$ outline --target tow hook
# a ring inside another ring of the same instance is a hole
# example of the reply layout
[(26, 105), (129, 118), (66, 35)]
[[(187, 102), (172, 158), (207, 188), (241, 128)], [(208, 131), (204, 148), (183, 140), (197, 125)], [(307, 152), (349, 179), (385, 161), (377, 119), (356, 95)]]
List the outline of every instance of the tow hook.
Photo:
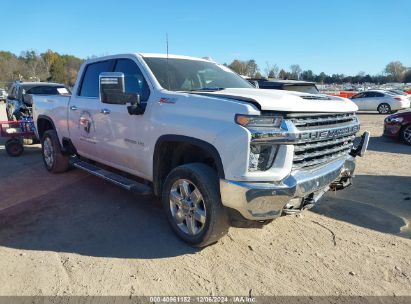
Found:
[(287, 204), (283, 210), (284, 213), (288, 215), (291, 215), (300, 213), (304, 210), (306, 210), (310, 209), (314, 206), (315, 202), (315, 201), (311, 194), (309, 197), (300, 199), (300, 205), (297, 207), (296, 207), (289, 203), (290, 204)]
[(284, 207), (283, 212), (288, 215), (301, 213), (304, 210), (308, 210), (312, 208), (315, 204), (322, 196), (325, 193), (329, 190), (329, 187), (326, 187), (326, 188), (311, 194), (303, 198), (295, 198), (293, 199)]
[(365, 131), (361, 137), (361, 140), (358, 146), (354, 148), (350, 151), (350, 155), (353, 157), (355, 157), (360, 156), (360, 157), (364, 156), (369, 144), (370, 132), (366, 131)]
[(338, 181), (334, 181), (334, 182), (330, 184), (330, 190), (333, 191), (337, 191), (342, 190), (352, 185), (352, 178), (350, 177), (341, 177)]

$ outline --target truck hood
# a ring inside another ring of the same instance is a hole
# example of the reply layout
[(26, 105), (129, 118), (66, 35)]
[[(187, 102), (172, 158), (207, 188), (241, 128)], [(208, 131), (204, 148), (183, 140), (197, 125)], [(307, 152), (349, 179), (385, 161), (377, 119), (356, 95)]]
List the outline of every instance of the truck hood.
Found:
[(234, 99), (238, 96), (238, 100), (252, 103), (256, 103), (260, 106), (261, 110), (293, 112), (354, 112), (358, 110), (358, 108), (351, 100), (344, 98), (335, 99), (330, 96), (310, 94), (290, 91), (246, 88), (229, 88), (223, 90), (212, 92), (207, 92), (201, 93), (209, 96)]

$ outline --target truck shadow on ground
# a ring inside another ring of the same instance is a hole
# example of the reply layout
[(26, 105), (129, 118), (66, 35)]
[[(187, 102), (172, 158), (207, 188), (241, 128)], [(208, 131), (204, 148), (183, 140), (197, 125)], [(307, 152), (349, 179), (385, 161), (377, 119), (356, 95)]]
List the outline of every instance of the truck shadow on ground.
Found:
[[(411, 146), (404, 143), (398, 139), (395, 139), (383, 136), (375, 136), (371, 137), (369, 142), (368, 149), (370, 151), (380, 152), (384, 152), (398, 154), (404, 154), (411, 155)], [(357, 138), (355, 142), (359, 142), (359, 138)]]
[(59, 189), (42, 196), (30, 199), (13, 207), (0, 211), (0, 246), (28, 250), (67, 252), (96, 257), (132, 258), (150, 259), (162, 258), (194, 253), (198, 250), (179, 240), (171, 230), (168, 224), (159, 199), (152, 196), (137, 196), (97, 178), (90, 176), (73, 185), (68, 189)]
[[(163, 258), (196, 253), (198, 250), (180, 241), (170, 229), (158, 198), (151, 196), (137, 196), (93, 176), (88, 176), (67, 187), (59, 188), (44, 195), (33, 198), (0, 212), (0, 246), (18, 249), (73, 253), (89, 256), (100, 257), (152, 259)], [(356, 177), (354, 187), (335, 193), (330, 193), (312, 210), (326, 216), (378, 231), (409, 237), (400, 230), (411, 217), (411, 177), (391, 176), (373, 176), (361, 175)]]
[(381, 176), (359, 175), (355, 177), (353, 186), (344, 190), (336, 192), (328, 192), (323, 199), (319, 201), (312, 211), (322, 215), (363, 227), (381, 232), (397, 235), (411, 239), (411, 232), (410, 228), (411, 218), (411, 177), (403, 176)]

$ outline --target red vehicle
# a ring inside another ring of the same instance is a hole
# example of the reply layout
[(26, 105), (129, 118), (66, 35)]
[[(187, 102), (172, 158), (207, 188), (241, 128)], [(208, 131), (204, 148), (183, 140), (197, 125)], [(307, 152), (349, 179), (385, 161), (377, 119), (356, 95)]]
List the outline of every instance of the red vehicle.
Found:
[(24, 140), (28, 140), (35, 141), (36, 139), (33, 120), (30, 118), (17, 121), (0, 121), (0, 137), (4, 138), (8, 138), (5, 144), (5, 148), (8, 155), (13, 156), (18, 156), (22, 154), (24, 150), (23, 144)]
[(396, 113), (385, 118), (384, 123), (384, 135), (395, 138), (399, 138), (407, 144), (411, 145), (411, 110), (406, 112)]

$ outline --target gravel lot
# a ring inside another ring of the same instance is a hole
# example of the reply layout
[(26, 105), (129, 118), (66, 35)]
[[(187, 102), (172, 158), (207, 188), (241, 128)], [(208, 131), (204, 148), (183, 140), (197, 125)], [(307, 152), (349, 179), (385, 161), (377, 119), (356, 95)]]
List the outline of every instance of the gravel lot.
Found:
[[(352, 187), (336, 193), (328, 193), (318, 206), (300, 216), (289, 216), (280, 218), (261, 229), (247, 229), (231, 228), (229, 234), (217, 244), (201, 250), (193, 249), (177, 239), (169, 228), (157, 198), (137, 196), (97, 178), (75, 169), (60, 175), (51, 175), (43, 168), (39, 145), (28, 146), (22, 157), (9, 158), (4, 151), (4, 140), (0, 142), (0, 295), (250, 295), (358, 295), (411, 295), (411, 147), (381, 137), (384, 116), (373, 114), (359, 114), (363, 130), (370, 130), (372, 134), (369, 153), (358, 161), (357, 176)], [(0, 104), (0, 121), (4, 116), (4, 105)]]

